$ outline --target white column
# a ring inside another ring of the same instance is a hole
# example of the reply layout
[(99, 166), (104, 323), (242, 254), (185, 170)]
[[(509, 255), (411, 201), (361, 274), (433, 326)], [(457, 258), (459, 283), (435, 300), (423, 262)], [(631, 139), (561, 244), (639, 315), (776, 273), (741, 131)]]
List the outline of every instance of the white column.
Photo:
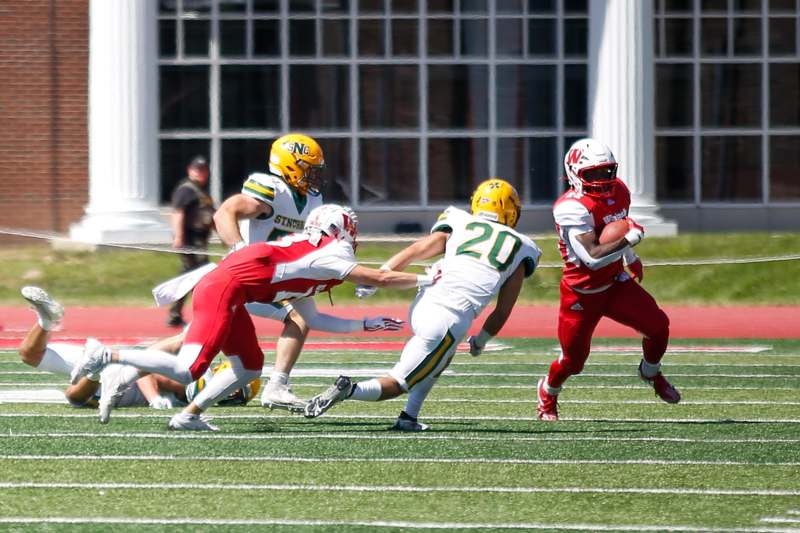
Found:
[(660, 217), (656, 198), (654, 135), (654, 86), (652, 2), (639, 0), (590, 0), (589, 5), (589, 121), (590, 135), (608, 145), (619, 162), (619, 174), (629, 187), (632, 195), (631, 216), (644, 225), (649, 235), (676, 235), (677, 225)]
[(170, 228), (158, 211), (159, 180), (158, 113), (158, 78), (157, 63), (156, 2), (132, 0), (91, 0), (90, 11), (89, 94), (89, 199), (84, 218), (71, 228), (70, 235), (73, 240), (94, 243), (123, 243), (170, 242)]

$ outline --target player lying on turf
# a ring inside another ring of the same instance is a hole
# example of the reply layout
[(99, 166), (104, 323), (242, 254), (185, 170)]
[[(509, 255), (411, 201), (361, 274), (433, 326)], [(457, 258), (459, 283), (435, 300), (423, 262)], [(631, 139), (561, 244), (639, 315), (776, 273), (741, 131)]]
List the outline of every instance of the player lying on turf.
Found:
[[(63, 307), (40, 288), (27, 286), (21, 290), (22, 296), (30, 303), (38, 318), (38, 322), (31, 327), (19, 348), (20, 357), (23, 362), (40, 370), (69, 376), (86, 349), (92, 350), (100, 344), (94, 339), (87, 339), (87, 346), (67, 343), (49, 343), (50, 333), (62, 321), (64, 314)], [(157, 409), (170, 408), (178, 404), (184, 393), (182, 385), (166, 378), (154, 375), (141, 378), (124, 390), (119, 399), (119, 407), (138, 406), (150, 406)], [(102, 382), (109, 381), (122, 367), (118, 365), (110, 365), (98, 374), (88, 374), (67, 388), (64, 394), (69, 403), (76, 407), (97, 407)], [(176, 338), (171, 337), (154, 344), (153, 348), (168, 351), (177, 349)]]
[[(480, 354), (488, 341), (500, 331), (512, 311), (525, 278), (533, 274), (541, 252), (532, 240), (514, 230), (520, 216), (520, 200), (510, 183), (500, 179), (490, 179), (480, 184), (473, 193), (471, 204), (472, 214), (453, 207), (446, 209), (432, 228), (430, 235), (417, 241), (388, 260), (384, 267), (391, 271), (404, 269), (412, 262), (444, 254), (441, 264), (442, 278), (434, 285), (420, 291), (410, 308), (410, 324), (414, 335), (406, 344), (397, 363), (388, 375), (353, 384), (348, 376), (340, 376), (330, 388), (310, 400), (305, 411), (305, 417), (318, 417), (342, 399), (369, 401), (388, 400), (408, 391), (408, 400), (392, 428), (400, 430), (420, 431), (428, 428), (416, 420), (423, 402), (439, 376), (449, 364), (461, 339), (466, 335), (473, 321), (493, 298), (498, 296), (496, 307), (486, 320), (479, 334), (469, 338), (470, 353), (475, 356)], [(362, 294), (372, 292), (361, 287)]]
[[(660, 372), (660, 362), (666, 350), (669, 337), (669, 319), (650, 294), (624, 270), (626, 265), (639, 282), (643, 277), (643, 265), (632, 248), (643, 239), (644, 229), (629, 218), (630, 194), (624, 183), (616, 177), (617, 163), (609, 148), (599, 141), (588, 138), (574, 142), (565, 156), (564, 164), (570, 188), (554, 203), (553, 212), (559, 239), (559, 246), (564, 263), (558, 324), (558, 335), (563, 354), (551, 363), (547, 376), (537, 383), (537, 411), (539, 419), (549, 421), (558, 420), (557, 397), (568, 377), (581, 372), (589, 356), (592, 335), (600, 319), (605, 316), (641, 332), (643, 336), (643, 356), (638, 369), (639, 376), (654, 388), (656, 395), (667, 403), (678, 403), (681, 395)], [(610, 242), (600, 243), (599, 238), (605, 226), (617, 220), (628, 220), (628, 232)]]
[(192, 322), (189, 326), (184, 343), (177, 357), (154, 350), (124, 351), (117, 353), (101, 349), (87, 352), (73, 375), (73, 382), (89, 372), (96, 372), (112, 362), (127, 365), (134, 370), (128, 379), (110, 385), (109, 394), (116, 394), (138, 377), (138, 370), (157, 373), (187, 384), (202, 375), (220, 350), (229, 357), (231, 367), (218, 373), (181, 413), (174, 416), (169, 423), (169, 428), (188, 430), (217, 430), (201, 414), (218, 399), (261, 375), (264, 357), (259, 346), (252, 321), (244, 306), (248, 302), (268, 303), (305, 297), (327, 291), (346, 280), (356, 283), (397, 288), (408, 288), (431, 285), (438, 277), (433, 273), (419, 275), (370, 269), (357, 264), (354, 255), (357, 233), (357, 218), (351, 209), (331, 204), (317, 207), (309, 216), (302, 234), (288, 236), (276, 242), (253, 244), (230, 254), (221, 261), (216, 269), (207, 274), (194, 289)]

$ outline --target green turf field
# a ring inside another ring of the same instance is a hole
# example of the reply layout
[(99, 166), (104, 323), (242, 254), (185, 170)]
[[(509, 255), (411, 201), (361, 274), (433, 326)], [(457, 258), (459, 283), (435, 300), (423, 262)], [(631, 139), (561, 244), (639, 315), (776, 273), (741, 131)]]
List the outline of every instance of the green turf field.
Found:
[[(569, 381), (560, 399), (561, 422), (545, 423), (534, 420), (534, 385), (556, 353), (553, 340), (498, 340), (507, 347), (476, 359), (460, 353), (431, 393), (420, 418), (433, 428), (421, 434), (398, 434), (387, 429), (404, 404), (399, 400), (380, 403), (345, 402), (314, 421), (253, 406), (210, 410), (222, 431), (209, 434), (171, 433), (164, 428), (171, 413), (141, 408), (116, 410), (109, 426), (98, 425), (95, 412), (58, 404), (0, 403), (0, 530), (95, 531), (241, 531), (257, 529), (276, 531), (398, 531), (441, 528), (632, 531), (797, 531), (800, 526), (800, 341), (673, 341), (672, 348), (688, 350), (667, 354), (664, 370), (684, 395), (681, 405), (664, 405), (636, 377), (637, 354), (612, 347), (636, 345), (633, 341), (599, 340), (584, 374)], [(388, 369), (396, 360), (395, 352), (310, 352), (304, 353), (293, 378), (296, 393), (307, 397), (328, 386), (339, 372), (366, 375)], [(17, 362), (14, 352), (0, 352), (0, 398), (13, 392), (63, 389), (67, 378), (38, 372)], [(694, 351), (700, 345), (729, 347), (712, 353)], [(46, 397), (43, 392), (31, 392), (31, 399)]]

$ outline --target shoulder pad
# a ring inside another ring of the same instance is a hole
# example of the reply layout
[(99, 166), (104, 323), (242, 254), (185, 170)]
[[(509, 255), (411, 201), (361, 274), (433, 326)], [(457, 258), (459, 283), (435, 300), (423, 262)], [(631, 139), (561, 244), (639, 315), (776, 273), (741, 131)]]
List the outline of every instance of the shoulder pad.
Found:
[(276, 186), (274, 176), (262, 173), (252, 173), (244, 183), (241, 193), (267, 203), (271, 203), (275, 200)]

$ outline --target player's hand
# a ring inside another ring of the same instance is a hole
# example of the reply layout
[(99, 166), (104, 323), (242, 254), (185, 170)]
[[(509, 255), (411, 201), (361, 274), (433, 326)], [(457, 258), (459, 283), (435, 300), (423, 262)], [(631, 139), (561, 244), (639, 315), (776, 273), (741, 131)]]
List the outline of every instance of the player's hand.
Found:
[(403, 328), (404, 321), (399, 319), (387, 317), (375, 317), (373, 318), (365, 318), (363, 322), (365, 331), (373, 332), (374, 331), (397, 331)]
[(641, 283), (643, 279), (644, 274), (643, 269), (643, 265), (640, 258), (635, 261), (627, 265), (627, 267), (630, 271), (636, 281)]
[(628, 217), (626, 220), (628, 222), (629, 230), (624, 237), (628, 242), (631, 247), (635, 246), (643, 239), (644, 235), (644, 227), (637, 223), (632, 219)]
[(150, 400), (149, 404), (151, 408), (159, 410), (170, 409), (174, 407), (172, 400), (170, 398), (159, 395)]
[(486, 345), (480, 345), (479, 340), (478, 342), (477, 336), (470, 336), (468, 339), (469, 349), (469, 353), (475, 357), (480, 356), (485, 346)]
[(378, 288), (373, 286), (365, 285), (356, 285), (355, 290), (355, 296), (360, 299), (364, 299), (373, 296), (377, 292)]

